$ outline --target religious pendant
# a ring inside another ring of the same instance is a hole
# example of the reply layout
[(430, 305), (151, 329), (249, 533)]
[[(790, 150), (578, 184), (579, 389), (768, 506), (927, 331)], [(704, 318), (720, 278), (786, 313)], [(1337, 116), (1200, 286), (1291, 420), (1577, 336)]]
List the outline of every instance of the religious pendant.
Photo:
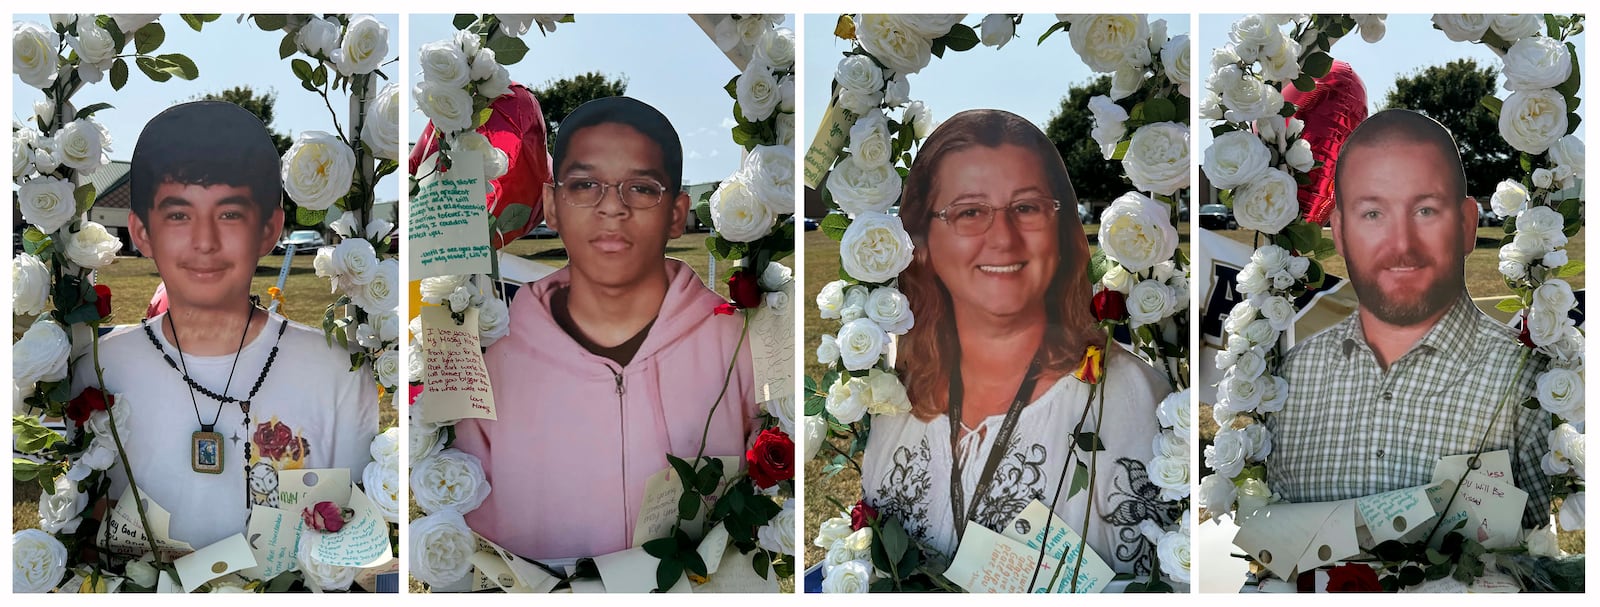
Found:
[(223, 472), (222, 453), (222, 444), (223, 438), (221, 434), (213, 431), (213, 426), (207, 425), (192, 434), (191, 453), (191, 467), (196, 473), (217, 474)]

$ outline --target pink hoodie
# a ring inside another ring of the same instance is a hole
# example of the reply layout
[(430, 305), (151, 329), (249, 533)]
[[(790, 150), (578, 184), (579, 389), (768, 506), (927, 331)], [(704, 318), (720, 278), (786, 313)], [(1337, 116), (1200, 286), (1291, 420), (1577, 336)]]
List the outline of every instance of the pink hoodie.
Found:
[[(688, 265), (668, 258), (669, 287), (659, 315), (633, 360), (625, 367), (585, 350), (555, 322), (549, 310), (551, 294), (570, 284), (570, 271), (566, 268), (525, 287), (511, 302), (511, 333), (487, 349), (486, 366), (493, 385), (498, 420), (462, 420), (456, 427), (455, 447), (480, 458), (492, 491), (484, 503), (465, 517), (475, 532), (517, 554), (534, 560), (597, 556), (629, 548), (648, 477), (668, 467), (665, 452), (688, 460), (696, 455), (709, 409), (716, 400), (741, 333), (741, 318), (712, 314), (723, 299), (704, 285)], [(725, 396), (709, 428), (706, 456), (743, 455), (748, 435), (758, 430), (750, 348), (744, 344)]]

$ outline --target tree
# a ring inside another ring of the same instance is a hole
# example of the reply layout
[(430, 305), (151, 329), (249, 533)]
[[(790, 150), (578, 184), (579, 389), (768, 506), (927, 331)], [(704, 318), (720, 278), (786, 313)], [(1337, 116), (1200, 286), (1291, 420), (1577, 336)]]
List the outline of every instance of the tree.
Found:
[(280, 156), (288, 150), (292, 143), (292, 138), (273, 128), (274, 110), (277, 94), (274, 90), (270, 89), (258, 95), (249, 85), (241, 85), (216, 93), (205, 93), (194, 100), (223, 101), (237, 105), (259, 118), (266, 127)]
[(601, 72), (590, 72), (575, 77), (549, 80), (540, 87), (531, 89), (533, 96), (538, 100), (545, 117), (548, 135), (547, 146), (553, 151), (556, 131), (561, 121), (585, 102), (600, 98), (624, 95), (627, 85), (626, 75), (616, 79), (609, 79)]
[[(1090, 136), (1095, 122), (1088, 106), (1090, 97), (1109, 94), (1112, 76), (1104, 75), (1084, 85), (1071, 86), (1067, 96), (1062, 98), (1059, 108), (1052, 115), (1045, 131), (1048, 138), (1053, 142), (1064, 161), (1072, 180), (1075, 192), (1079, 200), (1106, 203), (1130, 189), (1118, 163), (1105, 158), (1098, 143)], [(1064, 211), (1077, 212), (1075, 208)]]
[(1454, 135), (1461, 155), (1467, 181), (1467, 194), (1483, 198), (1492, 193), (1499, 182), (1520, 173), (1514, 149), (1500, 135), (1497, 119), (1479, 103), (1482, 98), (1496, 93), (1497, 69), (1493, 66), (1480, 67), (1475, 60), (1468, 58), (1422, 69), (1410, 76), (1399, 76), (1385, 100), (1385, 108), (1402, 108), (1417, 111), (1438, 121)]

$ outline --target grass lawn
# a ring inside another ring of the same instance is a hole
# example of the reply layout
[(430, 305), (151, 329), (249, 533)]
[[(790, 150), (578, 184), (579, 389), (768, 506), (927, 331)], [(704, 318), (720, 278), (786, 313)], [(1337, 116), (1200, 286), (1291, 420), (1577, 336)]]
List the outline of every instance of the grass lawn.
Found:
[[(100, 271), (97, 280), (111, 288), (113, 310), (110, 321), (122, 325), (138, 323), (143, 318), (151, 297), (160, 281), (154, 262), (144, 257), (119, 257), (117, 262)], [(289, 319), (314, 327), (320, 327), (327, 306), (337, 298), (330, 291), (330, 281), (315, 276), (312, 266), (314, 254), (299, 254), (294, 257), (284, 291), (285, 304), (278, 311)], [(38, 527), (37, 505), (40, 492), (37, 485), (13, 482), (13, 531)], [(252, 284), (252, 293), (260, 295), (266, 304), (268, 288), (275, 285), (282, 266), (283, 256), (274, 255), (263, 258), (257, 267)], [(387, 428), (397, 423), (397, 415), (389, 396), (385, 394), (380, 403), (380, 428)]]

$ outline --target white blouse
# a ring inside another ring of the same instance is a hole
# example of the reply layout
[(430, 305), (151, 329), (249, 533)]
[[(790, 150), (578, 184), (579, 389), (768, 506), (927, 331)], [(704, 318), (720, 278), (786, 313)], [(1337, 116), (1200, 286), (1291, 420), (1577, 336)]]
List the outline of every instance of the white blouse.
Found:
[[(1153, 520), (1165, 525), (1180, 513), (1160, 500), (1160, 489), (1149, 480), (1145, 464), (1153, 457), (1152, 443), (1161, 430), (1154, 411), (1170, 390), (1166, 381), (1153, 368), (1122, 348), (1111, 348), (1102, 421), (1092, 405), (1082, 431), (1096, 433), (1106, 448), (1096, 454), (1078, 452), (1085, 465), (1093, 461), (1094, 505), (1086, 532), (1082, 527), (1089, 492), (1085, 490), (1066, 500), (1065, 487), (1054, 512), (1085, 538), (1090, 548), (1117, 572), (1133, 572), (1144, 564), (1151, 545), (1138, 530), (1140, 520)], [(973, 496), (1005, 416), (994, 415), (960, 439), (963, 495), (969, 500), (980, 499), (974, 520), (996, 532), (1036, 499), (1048, 505), (1054, 497), (1073, 444), (1072, 433), (1083, 413), (1090, 386), (1068, 374), (1022, 411), (987, 495)], [(949, 418), (944, 413), (927, 422), (908, 415), (875, 416), (863, 460), (863, 491), (868, 504), (901, 520), (909, 533), (939, 555), (928, 555), (943, 567), (958, 548), (950, 492), (952, 464)]]

